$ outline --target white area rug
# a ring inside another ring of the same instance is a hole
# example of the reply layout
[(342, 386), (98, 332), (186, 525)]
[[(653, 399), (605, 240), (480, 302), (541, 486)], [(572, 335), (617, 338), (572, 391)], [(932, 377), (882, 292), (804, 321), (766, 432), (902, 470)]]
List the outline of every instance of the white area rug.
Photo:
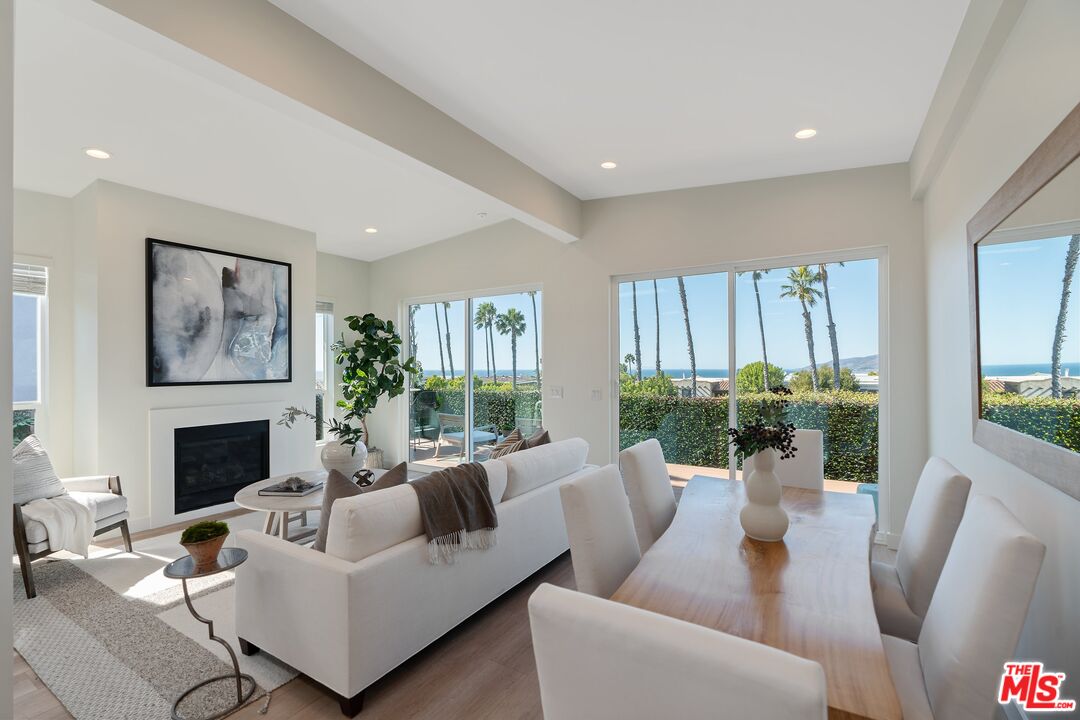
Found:
[[(176, 532), (135, 543), (133, 553), (93, 546), (89, 560), (62, 552), (52, 556), (59, 561), (39, 562), (34, 566), (38, 597), (27, 601), (17, 565), (13, 570), (15, 647), (49, 688), (76, 718), (113, 720), (169, 718), (172, 704), (183, 691), (203, 679), (232, 672), (231, 662), (223, 646), (208, 639), (207, 626), (194, 620), (184, 602), (180, 582), (165, 578), (161, 570), (171, 561), (185, 554)], [(296, 677), (296, 671), (261, 652), (249, 658), (240, 654), (235, 630), (234, 573), (227, 572), (189, 583), (194, 606), (202, 616), (214, 621), (214, 634), (228, 641), (237, 654), (242, 672), (252, 675), (259, 687), (252, 697), (257, 698)], [(182, 708), (187, 716), (203, 715), (206, 708), (227, 706), (228, 685), (216, 684)], [(235, 533), (242, 529), (261, 529), (262, 514), (248, 514), (228, 519), (232, 534), (225, 544), (231, 545)]]

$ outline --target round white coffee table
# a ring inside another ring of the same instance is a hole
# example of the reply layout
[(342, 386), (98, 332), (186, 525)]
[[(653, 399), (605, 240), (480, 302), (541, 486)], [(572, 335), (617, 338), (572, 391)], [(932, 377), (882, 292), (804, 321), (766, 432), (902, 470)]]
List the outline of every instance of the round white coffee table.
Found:
[[(307, 512), (321, 510), (324, 493), (323, 487), (303, 497), (259, 496), (259, 490), (284, 481), (295, 476), (307, 482), (326, 482), (329, 473), (323, 469), (319, 469), (278, 476), (254, 483), (243, 488), (235, 495), (234, 500), (239, 507), (267, 513), (264, 528), (265, 534), (275, 534), (275, 523), (277, 527), (276, 533), (284, 540), (296, 542), (309, 538), (317, 532), (317, 526), (307, 526)], [(303, 529), (295, 535), (289, 535), (289, 524), (294, 521), (299, 521)], [(376, 479), (386, 471), (373, 468), (372, 473)]]

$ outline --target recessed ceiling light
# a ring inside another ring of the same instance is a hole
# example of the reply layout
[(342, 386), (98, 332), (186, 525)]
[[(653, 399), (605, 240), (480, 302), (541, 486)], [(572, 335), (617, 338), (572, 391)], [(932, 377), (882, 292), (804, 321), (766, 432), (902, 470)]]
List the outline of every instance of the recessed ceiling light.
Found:
[(600, 168), (607, 169), (613, 169), (617, 167), (617, 163), (613, 161), (605, 161), (600, 164)]
[(798, 139), (808, 139), (814, 137), (817, 133), (816, 129), (810, 128), (805, 128), (796, 132), (794, 136)]
[(90, 157), (96, 159), (108, 159), (112, 156), (107, 151), (93, 147), (89, 147), (84, 149), (85, 154)]
[(369, 234), (374, 234), (378, 232), (378, 229), (374, 227), (367, 227), (366, 229), (365, 227), (365, 232)]

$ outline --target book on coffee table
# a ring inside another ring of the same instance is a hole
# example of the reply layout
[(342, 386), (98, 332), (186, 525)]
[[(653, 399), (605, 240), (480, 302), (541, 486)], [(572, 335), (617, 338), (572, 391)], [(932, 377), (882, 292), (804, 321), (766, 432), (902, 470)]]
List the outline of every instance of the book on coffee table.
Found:
[(294, 497), (302, 497), (317, 491), (322, 488), (324, 483), (321, 481), (316, 482), (300, 481), (299, 483), (295, 480), (288, 480), (263, 488), (258, 491), (258, 495), (263, 496)]

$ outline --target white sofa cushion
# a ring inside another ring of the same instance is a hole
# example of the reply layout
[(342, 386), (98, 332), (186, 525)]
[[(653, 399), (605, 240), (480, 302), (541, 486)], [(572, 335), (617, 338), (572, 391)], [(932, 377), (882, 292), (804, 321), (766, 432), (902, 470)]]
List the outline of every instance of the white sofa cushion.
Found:
[[(128, 501), (126, 497), (109, 492), (93, 492), (71, 491), (70, 497), (90, 509), (94, 519), (96, 530), (127, 518)], [(28, 543), (33, 544), (45, 542), (48, 536), (45, 526), (41, 522), (27, 518), (25, 523), (26, 535)]]
[[(334, 502), (328, 526), (326, 553), (342, 559), (355, 562), (424, 533), (416, 491), (406, 483), (377, 491), (340, 499)], [(488, 475), (489, 491), (495, 504), (499, 505), (505, 492), (507, 471), (500, 460), (490, 460), (482, 463)]]
[(589, 448), (588, 443), (579, 437), (547, 444), (510, 454), (499, 459), (507, 467), (507, 486), (503, 499), (507, 500), (580, 470), (584, 467)]

